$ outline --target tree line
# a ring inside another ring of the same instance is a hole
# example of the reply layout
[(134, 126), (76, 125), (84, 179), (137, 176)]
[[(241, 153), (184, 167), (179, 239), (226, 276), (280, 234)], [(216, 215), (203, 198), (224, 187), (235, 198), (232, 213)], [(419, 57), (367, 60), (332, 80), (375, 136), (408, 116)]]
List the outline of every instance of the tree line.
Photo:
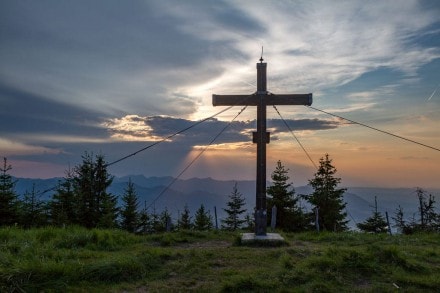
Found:
[[(21, 198), (14, 191), (15, 182), (9, 172), (12, 168), (5, 157), (0, 172), (0, 226), (16, 225), (27, 228), (51, 225), (56, 226), (77, 225), (89, 228), (119, 228), (134, 233), (152, 233), (176, 230), (211, 230), (217, 225), (210, 212), (202, 203), (192, 216), (187, 204), (175, 220), (166, 208), (160, 213), (141, 208), (133, 182), (129, 181), (121, 197), (122, 206), (118, 206), (118, 197), (108, 192), (107, 188), (112, 184), (113, 177), (108, 173), (104, 156), (85, 153), (82, 157), (82, 163), (67, 171), (65, 177), (59, 181), (51, 200), (41, 201), (35, 188), (25, 193)], [(312, 194), (304, 195), (296, 194), (292, 183), (289, 183), (288, 171), (279, 160), (271, 175), (272, 183), (267, 189), (267, 226), (286, 231), (297, 232), (310, 230), (338, 232), (348, 230), (346, 204), (343, 197), (346, 189), (340, 188), (341, 178), (336, 176), (337, 170), (328, 154), (319, 160), (319, 167), (309, 183), (313, 190)], [(399, 206), (393, 218), (396, 227), (400, 232), (409, 234), (419, 231), (440, 231), (440, 214), (435, 212), (435, 197), (418, 188), (416, 192), (419, 202), (419, 217), (415, 216), (410, 220), (405, 220), (403, 209)], [(245, 198), (240, 192), (236, 183), (232, 189), (226, 206), (223, 210), (227, 217), (221, 220), (221, 229), (233, 231), (238, 230), (253, 230), (254, 219), (252, 214), (245, 209)], [(375, 207), (371, 216), (357, 226), (362, 232), (383, 233), (390, 231), (389, 223), (378, 210), (375, 198)]]
[[(5, 157), (0, 172), (0, 226), (19, 226), (25, 228), (40, 227), (49, 225), (58, 226), (78, 225), (88, 228), (120, 228), (135, 233), (152, 233), (170, 231), (178, 229), (193, 230), (209, 230), (214, 228), (214, 220), (209, 210), (202, 203), (192, 216), (187, 204), (174, 223), (170, 212), (166, 209), (158, 213), (154, 208), (152, 212), (140, 208), (138, 197), (133, 183), (130, 179), (121, 197), (122, 206), (118, 206), (118, 197), (106, 191), (113, 181), (113, 177), (108, 173), (104, 156), (85, 153), (82, 157), (82, 163), (70, 170), (66, 171), (66, 176), (58, 182), (54, 193), (49, 201), (42, 201), (34, 186), (31, 191), (26, 191), (24, 195), (20, 198), (14, 190), (15, 182), (9, 172), (12, 168)], [(245, 223), (251, 228), (251, 219), (249, 215), (245, 220), (238, 218), (243, 211), (242, 207), (245, 203), (244, 198), (235, 185), (231, 194), (231, 200), (225, 210), (229, 217), (222, 220), (221, 229), (232, 230), (245, 228)]]
[[(327, 153), (320, 161), (318, 169), (313, 179), (309, 180), (309, 185), (314, 189), (311, 195), (296, 195), (292, 184), (288, 183), (288, 170), (278, 161), (275, 171), (270, 175), (274, 184), (267, 189), (269, 221), (272, 205), (277, 207), (276, 225), (284, 231), (304, 231), (311, 230), (344, 231), (348, 229), (346, 204), (343, 199), (346, 188), (337, 188), (342, 179), (336, 176), (337, 171)], [(395, 227), (400, 233), (407, 234), (418, 232), (440, 232), (440, 214), (435, 211), (435, 197), (421, 188), (416, 188), (415, 192), (419, 201), (418, 213), (414, 214), (408, 221), (401, 206), (397, 208), (393, 217), (394, 225), (390, 224), (389, 219), (378, 211), (377, 197), (375, 197), (375, 205), (371, 216), (363, 222), (355, 224), (360, 231), (371, 233), (384, 233), (391, 232), (391, 226)], [(311, 208), (307, 210), (301, 205), (301, 201), (308, 203)]]

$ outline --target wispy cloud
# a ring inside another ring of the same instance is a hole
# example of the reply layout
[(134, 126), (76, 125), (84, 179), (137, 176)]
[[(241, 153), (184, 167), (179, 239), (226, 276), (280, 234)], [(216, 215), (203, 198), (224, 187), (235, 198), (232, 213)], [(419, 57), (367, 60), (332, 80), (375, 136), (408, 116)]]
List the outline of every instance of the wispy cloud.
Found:
[(13, 155), (20, 155), (18, 156), (33, 154), (58, 154), (63, 151), (61, 149), (57, 149), (35, 145), (28, 144), (1, 138), (0, 137), (0, 142), (1, 156), (7, 157)]
[[(134, 2), (129, 6), (116, 2), (105, 7), (98, 1), (83, 9), (80, 3), (58, 3), (54, 1), (23, 6), (9, 4), (4, 6), (5, 30), (14, 31), (14, 40), (9, 39), (7, 33), (2, 36), (2, 65), (2, 80), (15, 87), (26, 85), (27, 90), (39, 95), (77, 105), (97, 108), (113, 115), (120, 111), (128, 114), (189, 116), (209, 105), (211, 93), (247, 92), (255, 77), (254, 63), (259, 57), (261, 45), (265, 47), (264, 56), (269, 63), (269, 86), (276, 91), (315, 91), (344, 84), (380, 67), (392, 68), (414, 78), (419, 68), (440, 56), (439, 48), (418, 46), (413, 40), (420, 34), (434, 33), (429, 27), (439, 19), (435, 11), (423, 9), (419, 1), (392, 2), (342, 1), (336, 4), (328, 1), (266, 2), (258, 1), (252, 5), (242, 1), (192, 2), (171, 1), (163, 2)], [(116, 10), (118, 17), (113, 17)]]
[[(265, 57), (269, 64), (268, 72), (269, 88), (276, 92), (293, 92), (302, 91), (313, 92), (343, 85), (355, 80), (367, 73), (384, 67), (402, 74), (402, 82), (417, 79), (419, 69), (426, 64), (440, 57), (440, 48), (420, 45), (414, 40), (422, 34), (435, 34), (430, 26), (437, 22), (438, 17), (435, 11), (424, 9), (419, 1), (368, 3), (357, 1), (333, 3), (326, 1), (299, 1), (294, 4), (286, 1), (270, 2), (258, 2), (253, 5), (238, 1), (225, 1), (213, 7), (205, 7), (195, 10), (189, 5), (166, 2), (161, 5), (165, 14), (175, 19), (184, 33), (205, 42), (212, 43), (230, 54), (212, 56), (216, 59), (206, 63), (198, 64), (198, 67), (217, 66), (221, 68), (222, 74), (209, 76), (195, 88), (189, 85), (184, 88), (184, 92), (201, 97), (203, 104), (210, 104), (211, 93), (241, 93), (250, 91), (245, 83), (254, 82), (255, 70), (249, 63), (255, 62), (259, 57), (261, 45), (265, 47)], [(364, 104), (360, 103), (347, 107), (351, 110), (374, 107), (373, 102)], [(231, 17), (227, 16), (226, 11), (232, 11)], [(242, 18), (236, 20), (237, 12)]]

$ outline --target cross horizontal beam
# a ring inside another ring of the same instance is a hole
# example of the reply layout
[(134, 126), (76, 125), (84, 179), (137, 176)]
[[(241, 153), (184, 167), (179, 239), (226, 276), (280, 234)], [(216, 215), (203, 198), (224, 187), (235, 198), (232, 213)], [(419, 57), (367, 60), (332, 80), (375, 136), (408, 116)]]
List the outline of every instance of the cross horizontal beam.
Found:
[[(265, 105), (305, 105), (310, 106), (312, 103), (312, 93), (307, 94), (263, 94), (264, 98), (263, 99)], [(261, 94), (243, 95), (218, 95), (214, 94), (212, 97), (213, 106), (242, 106), (246, 105), (251, 106), (258, 106), (261, 102)]]

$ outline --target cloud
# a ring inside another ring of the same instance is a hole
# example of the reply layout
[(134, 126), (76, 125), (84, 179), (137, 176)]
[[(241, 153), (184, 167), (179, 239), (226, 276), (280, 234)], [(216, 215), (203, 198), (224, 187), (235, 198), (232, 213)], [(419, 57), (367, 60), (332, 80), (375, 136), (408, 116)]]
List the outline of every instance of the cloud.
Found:
[(1, 103), (0, 112), (0, 131), (4, 137), (12, 138), (20, 136), (29, 141), (31, 137), (47, 135), (52, 137), (56, 135), (87, 136), (98, 138), (103, 138), (107, 136), (105, 129), (99, 126), (99, 121), (105, 116), (98, 111), (92, 110), (70, 105), (63, 102), (51, 100), (41, 96), (16, 88), (4, 85), (0, 83), (0, 99)]
[(6, 139), (0, 138), (0, 146), (1, 152), (0, 156), (7, 157), (11, 155), (18, 155), (41, 154), (58, 154), (62, 152), (62, 150), (39, 146), (34, 145), (30, 145), (19, 142)]
[[(370, 88), (367, 90), (357, 90), (364, 86), (355, 86), (350, 90), (345, 93), (339, 92), (339, 99), (344, 101), (343, 106), (337, 107), (333, 105), (328, 106), (322, 109), (331, 113), (342, 113), (365, 112), (370, 112), (374, 110), (377, 110), (378, 106), (382, 105), (384, 101), (386, 101), (395, 95), (397, 91), (402, 85), (396, 84), (386, 84), (386, 85), (375, 87)], [(318, 100), (322, 100), (322, 93), (318, 93)]]
[[(233, 8), (239, 10), (248, 18), (258, 23), (261, 28), (255, 37), (240, 37), (238, 42), (236, 35), (240, 35), (240, 30), (224, 34), (221, 25), (229, 20), (225, 17), (213, 23), (203, 21), (195, 25), (192, 21), (195, 15), (173, 11), (170, 12), (180, 17), (185, 24), (186, 32), (205, 40), (221, 40), (230, 44), (236, 51), (241, 52), (247, 58), (259, 56), (258, 45), (264, 45), (267, 59), (275, 74), (272, 78), (276, 81), (275, 86), (284, 89), (297, 88), (301, 89), (326, 87), (344, 84), (359, 77), (364, 73), (384, 66), (392, 68), (411, 76), (417, 74), (417, 69), (440, 56), (439, 48), (425, 48), (415, 44), (412, 39), (438, 20), (435, 10), (423, 10), (418, 1), (407, 1), (401, 5), (393, 2), (367, 3), (361, 1), (341, 2), (337, 5), (326, 1), (299, 1), (294, 4), (286, 1), (272, 2), (260, 2), (253, 6), (245, 2), (227, 1)], [(212, 34), (214, 23), (219, 33)]]
[[(217, 111), (211, 104), (212, 94), (250, 94), (256, 91), (255, 68), (264, 45), (264, 58), (268, 63), (268, 89), (275, 93), (314, 93), (314, 106), (337, 113), (352, 112), (350, 116), (385, 129), (404, 129), (404, 135), (411, 133), (425, 136), (430, 144), (436, 144), (438, 118), (436, 80), (440, 54), (438, 20), (440, 6), (434, 1), (314, 1), (232, 1), (116, 1), (63, 1), (49, 0), (41, 2), (6, 1), (0, 5), (0, 133), (2, 149), (12, 156), (14, 146), (21, 161), (50, 162), (64, 166), (77, 163), (84, 151), (103, 152), (110, 161), (138, 150)], [(123, 173), (143, 173), (148, 168), (151, 175), (169, 175), (196, 146), (205, 146), (236, 115), (229, 113), (205, 122), (163, 144), (158, 148), (113, 167)], [(217, 152), (238, 146), (250, 146), (251, 132), (255, 130), (255, 109), (246, 112), (218, 138)], [(317, 112), (303, 113), (304, 107), (287, 110), (297, 119), (285, 121), (300, 135), (326, 129), (342, 128), (341, 122)], [(267, 122), (273, 140), (289, 137), (283, 121), (272, 119)], [(331, 140), (333, 133), (327, 132), (309, 138), (320, 152), (330, 145), (321, 140)], [(423, 114), (430, 118), (425, 122), (395, 125), (409, 114)], [(427, 105), (421, 109), (417, 96)], [(268, 110), (269, 118), (278, 117)], [(225, 151), (225, 157), (233, 153)]]
[(156, 12), (149, 2), (133, 2), (129, 5), (117, 1), (88, 3), (84, 2), (59, 3), (55, 0), (42, 3), (30, 3), (26, 5), (18, 3), (9, 3), (2, 6), (2, 26), (0, 60), (2, 64), (0, 76), (4, 83), (14, 88), (26, 88), (26, 91), (48, 98), (74, 104), (81, 107), (98, 108), (103, 112), (112, 113), (123, 111), (140, 113), (184, 115), (195, 111), (196, 99), (182, 99), (187, 94), (179, 92), (179, 88), (188, 84), (196, 83), (206, 74), (214, 74), (218, 69), (203, 68), (199, 71), (191, 69), (208, 57), (203, 43), (191, 36), (182, 34), (175, 25), (166, 18), (158, 18)]
[[(128, 115), (123, 117), (110, 119), (102, 124), (108, 129), (113, 139), (125, 141), (156, 141), (161, 140), (168, 136), (181, 130), (190, 127), (196, 123), (196, 121), (166, 116), (149, 116), (143, 117), (136, 115)], [(185, 143), (189, 145), (202, 144), (207, 144), (212, 138), (229, 124), (229, 122), (211, 118), (189, 130), (182, 133), (170, 139), (175, 142)], [(252, 133), (256, 127), (256, 120), (250, 120), (246, 121), (235, 121), (230, 124), (219, 138), (216, 143), (247, 142), (252, 137)], [(334, 120), (304, 119), (293, 120), (287, 118), (286, 122), (293, 131), (334, 129), (338, 127), (339, 123)], [(270, 130), (277, 133), (283, 133), (289, 131), (282, 120), (278, 119), (268, 119), (267, 124)]]
[(270, 2), (257, 1), (254, 5), (238, 1), (219, 1), (213, 2), (197, 1), (183, 2), (179, 1), (151, 2), (133, 1), (128, 4), (117, 1), (71, 2), (48, 1), (43, 3), (25, 3), (11, 2), (2, 5), (1, 63), (0, 78), (8, 85), (45, 97), (82, 107), (97, 108), (108, 114), (168, 115), (188, 117), (199, 111), (204, 111), (214, 91), (220, 93), (249, 91), (249, 83), (254, 84), (255, 71), (252, 65), (259, 57), (261, 45), (265, 47), (264, 57), (269, 61), (269, 87), (278, 92), (303, 91), (309, 92), (345, 84), (358, 78), (363, 74), (381, 67), (388, 67), (402, 72), (411, 77), (416, 76), (419, 68), (440, 56), (439, 48), (423, 47), (414, 42), (419, 34), (435, 34), (430, 27), (437, 19), (436, 9), (424, 9), (418, 1), (367, 3), (363, 1), (341, 2), (337, 5), (326, 1)]

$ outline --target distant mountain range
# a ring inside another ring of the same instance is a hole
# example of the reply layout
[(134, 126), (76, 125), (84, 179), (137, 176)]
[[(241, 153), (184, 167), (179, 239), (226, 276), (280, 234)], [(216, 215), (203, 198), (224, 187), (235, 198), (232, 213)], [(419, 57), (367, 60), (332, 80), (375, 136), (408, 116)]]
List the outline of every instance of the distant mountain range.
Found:
[[(255, 181), (221, 181), (210, 178), (194, 178), (183, 180), (179, 179), (174, 182), (171, 187), (164, 191), (167, 186), (175, 179), (171, 177), (146, 177), (142, 175), (134, 175), (122, 177), (115, 177), (113, 182), (109, 189), (112, 194), (122, 196), (130, 177), (136, 189), (140, 204), (139, 208), (148, 207), (151, 212), (154, 208), (158, 213), (166, 207), (176, 219), (186, 204), (193, 213), (202, 204), (214, 214), (214, 207), (216, 207), (219, 219), (224, 218), (225, 214), (223, 210), (226, 206), (227, 201), (235, 183), (237, 183), (238, 190), (245, 196), (247, 212), (252, 213), (255, 202)], [(415, 189), (405, 188), (379, 188), (349, 187), (344, 196), (347, 206), (348, 217), (351, 227), (355, 227), (355, 223), (361, 222), (371, 215), (374, 205), (374, 197), (377, 196), (379, 210), (384, 213), (388, 212), (392, 223), (392, 219), (399, 204), (403, 209), (406, 217), (411, 218), (418, 210), (418, 200), (415, 193)], [(54, 192), (53, 189), (62, 178), (39, 179), (15, 178), (17, 181), (15, 189), (19, 196), (31, 191), (34, 185), (36, 192), (41, 194), (41, 200), (49, 200)], [(313, 191), (310, 186), (295, 187), (296, 194), (309, 194)], [(426, 190), (440, 201), (440, 189)], [(301, 203), (305, 208), (309, 208), (306, 202)], [(440, 207), (439, 201), (436, 208)]]

